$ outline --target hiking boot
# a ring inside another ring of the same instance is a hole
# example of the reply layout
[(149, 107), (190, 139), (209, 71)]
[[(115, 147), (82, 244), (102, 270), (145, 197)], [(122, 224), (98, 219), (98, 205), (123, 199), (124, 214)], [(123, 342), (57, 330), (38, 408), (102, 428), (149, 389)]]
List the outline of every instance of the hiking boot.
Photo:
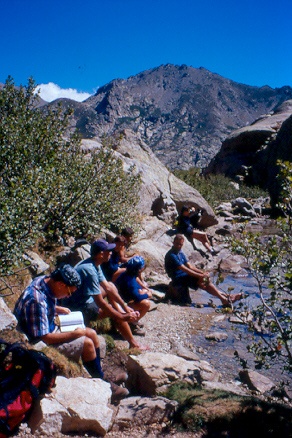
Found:
[(111, 384), (110, 382), (112, 392), (111, 401), (112, 404), (115, 404), (121, 400), (129, 395), (129, 393), (128, 389), (117, 385), (116, 384), (111, 382)]

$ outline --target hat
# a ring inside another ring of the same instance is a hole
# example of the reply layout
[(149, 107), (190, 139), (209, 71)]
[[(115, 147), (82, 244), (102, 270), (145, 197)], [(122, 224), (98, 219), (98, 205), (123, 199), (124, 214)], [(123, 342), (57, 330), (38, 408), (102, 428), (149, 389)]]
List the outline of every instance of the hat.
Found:
[(181, 209), (181, 210), (180, 214), (184, 214), (183, 213), (190, 210), (190, 207), (189, 207), (185, 205), (183, 205)]
[(93, 256), (103, 251), (110, 251), (116, 247), (116, 246), (117, 245), (108, 243), (105, 239), (99, 239), (95, 241), (94, 241), (91, 246), (91, 256)]
[(133, 272), (131, 273), (137, 272), (145, 266), (145, 261), (143, 257), (141, 256), (134, 256), (128, 261), (126, 265), (127, 267), (127, 271)]
[(61, 281), (68, 286), (73, 286), (80, 287), (81, 283), (81, 278), (79, 274), (72, 266), (68, 264), (64, 264), (52, 272), (50, 276), (56, 281)]

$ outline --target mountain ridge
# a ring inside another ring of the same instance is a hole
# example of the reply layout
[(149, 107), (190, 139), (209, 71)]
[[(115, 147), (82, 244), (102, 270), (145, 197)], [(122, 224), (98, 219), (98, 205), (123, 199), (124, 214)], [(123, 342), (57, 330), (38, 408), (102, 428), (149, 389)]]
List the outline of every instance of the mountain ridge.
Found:
[[(219, 150), (224, 139), (234, 130), (249, 124), (262, 115), (273, 110), (284, 101), (292, 98), (292, 88), (288, 86), (274, 89), (266, 85), (258, 87), (241, 84), (225, 78), (202, 67), (195, 68), (184, 65), (178, 66), (167, 64), (145, 71), (125, 79), (115, 79), (100, 87), (95, 94), (82, 102), (72, 104), (66, 99), (57, 99), (65, 105), (73, 107), (72, 127), (76, 127), (83, 138), (96, 138), (100, 140), (104, 135), (115, 135), (127, 128), (138, 134), (162, 162), (170, 169), (197, 167), (206, 167)], [(49, 105), (56, 105), (55, 101)]]

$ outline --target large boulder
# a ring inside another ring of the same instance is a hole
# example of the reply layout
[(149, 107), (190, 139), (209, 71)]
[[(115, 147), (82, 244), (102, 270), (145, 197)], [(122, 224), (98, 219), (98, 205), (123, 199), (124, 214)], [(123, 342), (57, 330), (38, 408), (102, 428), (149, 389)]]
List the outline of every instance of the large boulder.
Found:
[(277, 159), (292, 160), (292, 100), (288, 100), (282, 104), (273, 112), (263, 116), (250, 125), (236, 130), (231, 133), (222, 144), (221, 148), (217, 155), (213, 158), (204, 173), (221, 173), (232, 178), (240, 177), (247, 182), (267, 188), (274, 184), (275, 177), (277, 173), (276, 163)]
[[(199, 192), (174, 176), (159, 160), (145, 143), (141, 140), (140, 136), (129, 130), (124, 130), (123, 135), (115, 150), (115, 154), (123, 160), (125, 170), (134, 164), (137, 173), (141, 174), (142, 184), (141, 189), (137, 196), (139, 197), (138, 206), (138, 210), (142, 215), (155, 216), (169, 224), (171, 224), (183, 204), (187, 203), (191, 206), (206, 210), (201, 222), (203, 226), (210, 226), (217, 223), (215, 215), (212, 209)], [(90, 150), (96, 148), (100, 148), (101, 144), (95, 140), (84, 139), (82, 142), (83, 148)]]
[(30, 417), (29, 426), (34, 434), (34, 436), (58, 436), (60, 432), (75, 434), (89, 432), (104, 436), (110, 428), (112, 424), (114, 411), (109, 405), (111, 396), (110, 384), (100, 379), (88, 379), (80, 377), (68, 379), (64, 377), (58, 376), (56, 380), (56, 385), (52, 392), (41, 400), (39, 405), (35, 407)]
[(0, 331), (7, 329), (9, 330), (11, 329), (15, 329), (17, 325), (17, 320), (8, 307), (3, 299), (0, 296)]
[(187, 360), (174, 354), (149, 352), (138, 356), (130, 355), (127, 363), (127, 367), (129, 376), (127, 385), (131, 391), (146, 396), (152, 396), (164, 392), (167, 386), (176, 381), (185, 381), (192, 384), (201, 383), (204, 381), (218, 381), (221, 374), (214, 370), (208, 362), (197, 360)]
[(131, 429), (134, 424), (145, 425), (160, 424), (169, 421), (173, 415), (178, 405), (176, 401), (167, 399), (163, 397), (155, 397), (151, 398), (141, 397), (130, 397), (120, 401), (119, 407), (112, 430), (117, 432), (124, 429)]

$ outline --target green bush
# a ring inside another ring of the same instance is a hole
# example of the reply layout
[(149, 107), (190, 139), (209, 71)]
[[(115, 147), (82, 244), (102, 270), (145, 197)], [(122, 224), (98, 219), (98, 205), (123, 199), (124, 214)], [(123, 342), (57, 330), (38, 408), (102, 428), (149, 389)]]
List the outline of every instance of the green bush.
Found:
[(253, 198), (257, 198), (261, 196), (268, 197), (268, 193), (258, 187), (252, 186), (248, 186), (244, 184), (239, 184), (239, 189), (236, 188), (230, 179), (221, 174), (204, 176), (199, 168), (191, 168), (187, 170), (175, 170), (173, 173), (179, 178), (189, 185), (197, 190), (214, 209), (220, 202), (229, 201), (238, 197)]
[(239, 238), (234, 237), (230, 239), (231, 247), (234, 253), (242, 255), (245, 259), (250, 272), (255, 280), (261, 302), (258, 306), (251, 311), (253, 319), (249, 324), (252, 329), (258, 333), (258, 338), (248, 346), (249, 351), (253, 353), (255, 360), (256, 368), (268, 367), (277, 360), (283, 371), (292, 372), (292, 326), (291, 322), (292, 310), (292, 265), (291, 248), (292, 244), (291, 223), (292, 189), (292, 163), (278, 161), (280, 170), (278, 178), (281, 182), (282, 189), (281, 194), (282, 203), (279, 204), (283, 213), (284, 217), (278, 219), (276, 223), (278, 230), (275, 235), (265, 236), (244, 230)]
[(38, 238), (53, 239), (70, 235), (77, 237), (95, 235), (104, 227), (117, 230), (126, 225), (132, 226), (137, 223), (136, 203), (140, 180), (132, 167), (125, 173), (121, 160), (115, 157), (113, 151), (103, 146), (100, 150), (82, 151), (80, 138), (75, 134), (65, 135), (69, 121), (70, 111), (64, 111), (60, 108), (43, 110), (37, 109), (38, 97), (35, 93), (35, 83), (31, 78), (27, 86), (16, 88), (10, 76), (0, 91), (0, 267), (0, 276), (14, 269), (24, 250), (32, 246)]

